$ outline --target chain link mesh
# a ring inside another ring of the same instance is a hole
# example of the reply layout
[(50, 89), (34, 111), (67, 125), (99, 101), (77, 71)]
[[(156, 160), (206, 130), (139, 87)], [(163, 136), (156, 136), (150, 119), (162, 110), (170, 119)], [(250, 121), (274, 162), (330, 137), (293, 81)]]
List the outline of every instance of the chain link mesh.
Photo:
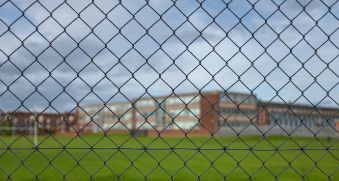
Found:
[(118, 179), (126, 180), (143, 179), (165, 180), (290, 179), (338, 180), (339, 78), (338, 74), (339, 66), (339, 2), (335, 0), (150, 0), (83, 0), (51, 1), (39, 0), (0, 0), (0, 180), (90, 179), (95, 180)]

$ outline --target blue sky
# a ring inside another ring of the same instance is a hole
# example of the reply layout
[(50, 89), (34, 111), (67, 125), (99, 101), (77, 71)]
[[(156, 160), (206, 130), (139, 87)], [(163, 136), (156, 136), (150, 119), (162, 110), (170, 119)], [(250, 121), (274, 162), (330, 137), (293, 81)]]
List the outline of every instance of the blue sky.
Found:
[[(339, 34), (338, 29), (339, 3), (334, 0), (319, 1), (295, 0), (230, 1), (208, 0), (202, 2), (193, 0), (165, 1), (150, 1), (146, 6), (144, 1), (123, 0), (121, 5), (116, 1), (101, 0), (95, 1), (95, 6), (88, 1), (71, 0), (66, 3), (62, 1), (46, 1), (18, 0), (8, 1), (0, 0), (0, 110), (4, 111), (23, 110), (37, 108), (41, 110), (56, 111), (71, 110), (79, 101), (80, 105), (124, 100), (142, 96), (146, 91), (153, 96), (170, 94), (174, 88), (175, 93), (190, 92), (199, 90), (224, 90), (254, 93), (261, 99), (267, 101), (305, 103), (323, 106), (339, 107), (339, 97), (338, 72), (339, 68)], [(35, 92), (35, 86), (39, 92)]]

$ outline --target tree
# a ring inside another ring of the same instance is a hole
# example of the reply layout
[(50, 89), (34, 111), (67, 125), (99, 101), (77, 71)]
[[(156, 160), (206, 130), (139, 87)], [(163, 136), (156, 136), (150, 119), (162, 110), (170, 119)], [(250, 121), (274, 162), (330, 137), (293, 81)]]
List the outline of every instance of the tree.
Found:
[(0, 123), (0, 135), (11, 135), (12, 133), (12, 123), (13, 119), (9, 116), (6, 116), (3, 122), (2, 120)]

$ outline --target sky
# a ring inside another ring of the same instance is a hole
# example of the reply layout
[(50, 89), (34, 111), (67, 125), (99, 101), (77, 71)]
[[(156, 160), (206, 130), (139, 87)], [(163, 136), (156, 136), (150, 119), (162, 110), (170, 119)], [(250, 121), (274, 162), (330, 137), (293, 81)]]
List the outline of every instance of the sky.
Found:
[(94, 0), (94, 4), (89, 0), (37, 0), (0, 0), (0, 111), (45, 111), (60, 112), (72, 110), (78, 105), (94, 104), (117, 101), (126, 101), (145, 96), (171, 95), (172, 91), (179, 93), (217, 90), (242, 92), (256, 95), (261, 101), (284, 102), (296, 104), (308, 104), (316, 106), (339, 107), (339, 21), (339, 3), (335, 0), (285, 0), (234, 1), (208, 0), (203, 1), (193, 0), (163, 1), (151, 0), (147, 2), (139, 0), (124, 0), (120, 1), (104, 0)]

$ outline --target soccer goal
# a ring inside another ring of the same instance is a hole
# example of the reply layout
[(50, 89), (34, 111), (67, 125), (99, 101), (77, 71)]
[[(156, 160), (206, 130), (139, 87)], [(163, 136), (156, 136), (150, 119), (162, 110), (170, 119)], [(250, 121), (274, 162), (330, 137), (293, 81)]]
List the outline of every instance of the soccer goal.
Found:
[(38, 120), (35, 119), (35, 116), (31, 116), (28, 120), (26, 120), (23, 122), (18, 122), (18, 120), (10, 116), (6, 116), (5, 119), (1, 120), (0, 121), (0, 135), (3, 136), (10, 136), (15, 137), (22, 134), (27, 135), (28, 135), (31, 137), (33, 137), (33, 142), (36, 147), (38, 145), (39, 125)]

